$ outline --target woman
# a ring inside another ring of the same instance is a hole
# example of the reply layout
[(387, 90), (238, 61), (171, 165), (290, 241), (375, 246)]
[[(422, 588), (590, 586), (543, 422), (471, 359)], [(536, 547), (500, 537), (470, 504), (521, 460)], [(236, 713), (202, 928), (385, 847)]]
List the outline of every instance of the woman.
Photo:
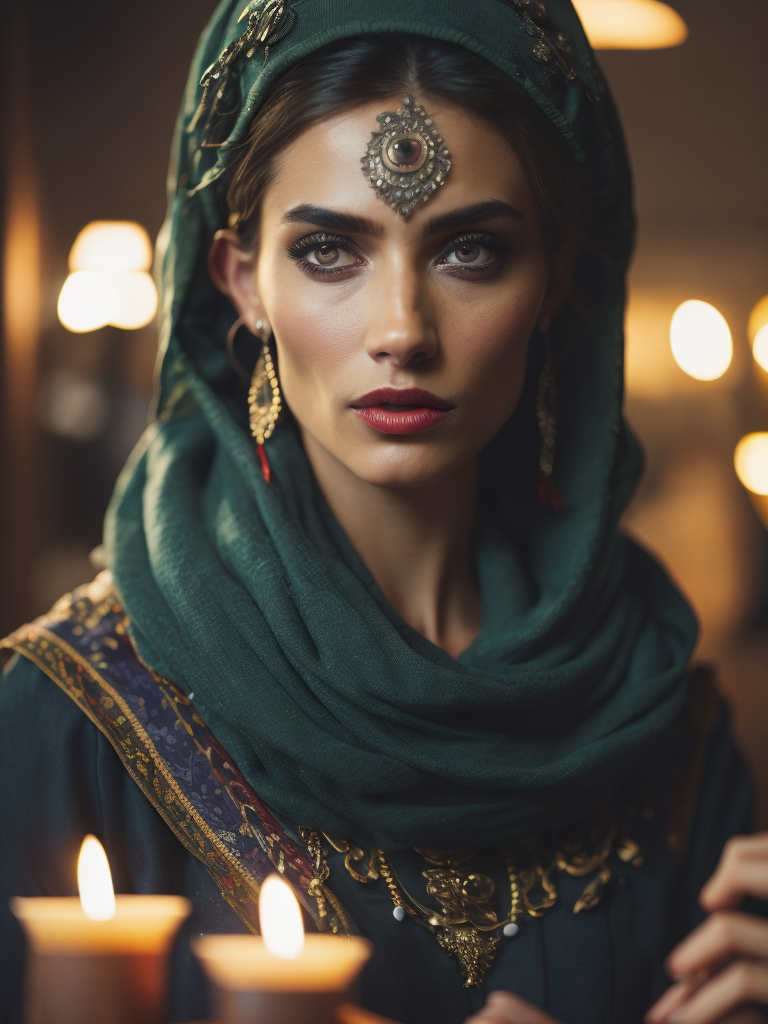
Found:
[[(376, 950), (359, 995), (364, 1005), (397, 1021), (457, 1023), (481, 1009), (489, 992), (508, 989), (565, 1022), (637, 1021), (664, 987), (663, 954), (699, 920), (696, 897), (728, 837), (746, 826), (748, 788), (710, 686), (687, 670), (697, 631), (686, 604), (654, 561), (621, 536), (616, 526), (641, 469), (638, 449), (621, 418), (624, 279), (632, 235), (629, 176), (614, 108), (570, 3), (486, 0), (472, 4), (427, 0), (255, 0), (245, 10), (225, 0), (201, 41), (179, 123), (164, 268), (165, 304), (156, 418), (118, 484), (105, 531), (111, 571), (8, 639), (1, 719), (9, 767), (26, 757), (25, 772), (5, 801), (8, 895), (71, 890), (73, 857), (84, 832), (103, 838), (119, 890), (187, 893), (195, 906), (188, 932), (254, 928), (257, 886), (275, 865), (292, 884), (318, 928), (371, 936)], [(183, 940), (172, 975), (172, 1020), (204, 1014), (202, 979)], [(18, 1007), (21, 942), (10, 919), (4, 949), (8, 1006)]]

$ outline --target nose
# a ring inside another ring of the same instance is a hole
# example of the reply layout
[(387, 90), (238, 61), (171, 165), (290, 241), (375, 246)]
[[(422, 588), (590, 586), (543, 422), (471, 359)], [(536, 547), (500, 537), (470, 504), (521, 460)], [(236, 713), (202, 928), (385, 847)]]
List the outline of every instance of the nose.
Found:
[(366, 352), (377, 362), (389, 362), (398, 367), (420, 364), (436, 356), (439, 345), (437, 332), (427, 307), (426, 297), (415, 268), (410, 266), (393, 267), (389, 266), (382, 276), (374, 292), (370, 297), (367, 320), (368, 326), (365, 342)]

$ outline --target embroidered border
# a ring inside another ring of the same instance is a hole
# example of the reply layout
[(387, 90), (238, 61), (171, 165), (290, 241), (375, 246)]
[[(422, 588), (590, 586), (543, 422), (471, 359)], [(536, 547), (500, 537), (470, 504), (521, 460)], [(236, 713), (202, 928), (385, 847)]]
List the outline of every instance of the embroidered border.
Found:
[(275, 869), (285, 877), (320, 930), (350, 935), (349, 921), (334, 894), (323, 885), (318, 894), (313, 862), (260, 800), (183, 693), (141, 664), (130, 641), (127, 616), (121, 607), (109, 573), (103, 573), (91, 583), (59, 601), (49, 614), (0, 641), (0, 646), (29, 658), (70, 696), (111, 743), (129, 773), (184, 846), (206, 866), (223, 895), (251, 931), (258, 931), (257, 901), (261, 881)]

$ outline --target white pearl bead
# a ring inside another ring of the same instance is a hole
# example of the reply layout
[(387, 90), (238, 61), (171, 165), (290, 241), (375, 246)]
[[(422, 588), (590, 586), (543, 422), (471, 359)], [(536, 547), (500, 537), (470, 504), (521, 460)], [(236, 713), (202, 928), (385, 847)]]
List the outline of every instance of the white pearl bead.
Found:
[(402, 906), (395, 906), (393, 910), (393, 915), (395, 919), (399, 922), (403, 921), (405, 917), (406, 913)]
[(509, 922), (503, 929), (504, 936), (509, 938), (513, 937), (517, 935), (519, 931), (519, 925), (513, 922)]

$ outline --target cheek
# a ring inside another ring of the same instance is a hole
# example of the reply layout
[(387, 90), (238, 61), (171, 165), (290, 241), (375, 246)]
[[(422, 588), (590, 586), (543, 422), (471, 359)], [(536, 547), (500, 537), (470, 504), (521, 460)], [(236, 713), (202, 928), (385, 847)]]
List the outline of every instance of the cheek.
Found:
[(498, 428), (514, 410), (523, 388), (529, 339), (536, 328), (547, 287), (544, 267), (533, 269), (520, 280), (515, 281), (484, 301), (465, 308), (453, 322), (451, 333), (464, 362), (469, 400), (483, 421), (489, 421), (489, 429)]
[(331, 397), (345, 377), (345, 373), (359, 346), (359, 321), (361, 313), (354, 299), (342, 302), (341, 292), (332, 295), (333, 289), (321, 288), (296, 271), (292, 265), (266, 258), (266, 273), (258, 275), (261, 294), (269, 299), (266, 312), (273, 330), (277, 345), (279, 379), (285, 400), (301, 423), (305, 424), (328, 412)]

